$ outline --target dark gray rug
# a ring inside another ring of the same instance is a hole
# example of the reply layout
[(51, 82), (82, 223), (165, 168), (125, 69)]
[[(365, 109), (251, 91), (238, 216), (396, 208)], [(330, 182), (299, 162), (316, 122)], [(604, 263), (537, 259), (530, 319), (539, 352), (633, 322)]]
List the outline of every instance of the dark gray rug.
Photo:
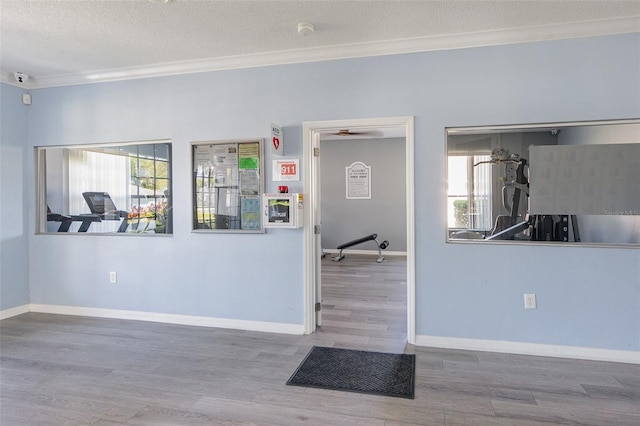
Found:
[(415, 383), (415, 355), (409, 354), (395, 354), (321, 347), (314, 346), (295, 372), (288, 381), (286, 385), (292, 385), (364, 393), (413, 399)]

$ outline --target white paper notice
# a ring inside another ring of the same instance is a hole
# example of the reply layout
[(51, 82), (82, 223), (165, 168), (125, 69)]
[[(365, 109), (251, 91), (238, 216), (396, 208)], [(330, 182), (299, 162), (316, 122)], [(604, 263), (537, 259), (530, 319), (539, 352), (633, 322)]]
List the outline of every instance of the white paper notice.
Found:
[(361, 162), (355, 162), (346, 168), (346, 199), (371, 199), (371, 167)]

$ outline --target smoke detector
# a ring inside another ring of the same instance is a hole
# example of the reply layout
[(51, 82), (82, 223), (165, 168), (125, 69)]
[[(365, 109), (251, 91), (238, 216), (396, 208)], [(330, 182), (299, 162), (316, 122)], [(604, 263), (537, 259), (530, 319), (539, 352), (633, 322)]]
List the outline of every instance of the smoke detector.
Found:
[(303, 36), (308, 36), (312, 34), (313, 34), (315, 29), (313, 24), (305, 22), (300, 22), (297, 26), (298, 33)]

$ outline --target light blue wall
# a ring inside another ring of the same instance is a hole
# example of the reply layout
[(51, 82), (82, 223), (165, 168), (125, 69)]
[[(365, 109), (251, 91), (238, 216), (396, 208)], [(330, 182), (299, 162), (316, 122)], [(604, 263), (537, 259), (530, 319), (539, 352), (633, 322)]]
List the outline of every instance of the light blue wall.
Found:
[(0, 192), (0, 311), (24, 305), (29, 303), (29, 258), (28, 254), (29, 242), (27, 231), (27, 192), (25, 186), (27, 134), (27, 107), (22, 104), (22, 94), (28, 91), (6, 84), (0, 84), (0, 180), (2, 184)]
[[(271, 121), (284, 126), (287, 157), (301, 157), (302, 121), (415, 115), (416, 247), (416, 328), (419, 335), (502, 340), (640, 351), (640, 250), (620, 249), (445, 244), (444, 127), (452, 126), (640, 117), (640, 34), (629, 35), (279, 66), (60, 88), (34, 90), (29, 122), (29, 146), (171, 138), (174, 142), (174, 236), (166, 238), (144, 238), (42, 235), (31, 237), (31, 302), (109, 308), (298, 324), (303, 324), (303, 231), (280, 230), (261, 235), (202, 235), (190, 233), (190, 141), (268, 136)], [(28, 189), (30, 234), (33, 234), (33, 181), (30, 157)], [(538, 294), (538, 310), (523, 310), (523, 295), (526, 291)], [(119, 284), (108, 284), (108, 270), (119, 271)], [(267, 173), (267, 191), (276, 189)]]

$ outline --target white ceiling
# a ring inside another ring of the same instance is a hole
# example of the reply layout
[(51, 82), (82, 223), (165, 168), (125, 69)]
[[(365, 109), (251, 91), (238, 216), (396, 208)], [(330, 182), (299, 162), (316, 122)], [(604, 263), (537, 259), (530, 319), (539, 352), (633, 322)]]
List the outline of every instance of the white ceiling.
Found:
[[(215, 1), (173, 0), (165, 4), (147, 0), (0, 0), (0, 69), (3, 81), (16, 84), (12, 74), (17, 71), (31, 76), (25, 87), (41, 87), (222, 69), (421, 51), (609, 34), (640, 32), (640, 1), (525, 1), (321, 1), (309, 0), (287, 1)], [(315, 33), (305, 37), (298, 34), (297, 25), (300, 21), (315, 24)]]

